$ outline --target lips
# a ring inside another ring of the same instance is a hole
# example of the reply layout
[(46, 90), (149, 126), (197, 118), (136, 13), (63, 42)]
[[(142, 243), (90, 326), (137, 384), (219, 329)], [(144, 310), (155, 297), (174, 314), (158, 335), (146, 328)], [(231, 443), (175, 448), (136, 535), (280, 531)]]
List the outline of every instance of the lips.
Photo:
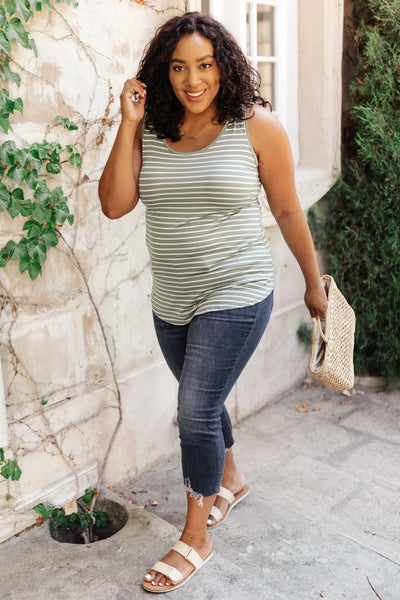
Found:
[(185, 95), (189, 100), (193, 102), (197, 102), (202, 100), (206, 92), (206, 89), (205, 89), (197, 91), (189, 90), (185, 90)]

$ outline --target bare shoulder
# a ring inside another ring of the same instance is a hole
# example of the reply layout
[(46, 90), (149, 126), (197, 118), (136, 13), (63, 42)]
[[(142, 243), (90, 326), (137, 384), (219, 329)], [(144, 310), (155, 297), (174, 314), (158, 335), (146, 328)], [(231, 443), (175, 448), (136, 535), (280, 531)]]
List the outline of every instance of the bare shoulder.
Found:
[(248, 118), (247, 123), (250, 140), (257, 155), (264, 150), (266, 146), (272, 150), (276, 149), (281, 146), (287, 144), (287, 136), (283, 127), (278, 119), (268, 108), (257, 105), (253, 105), (252, 109), (248, 113)]

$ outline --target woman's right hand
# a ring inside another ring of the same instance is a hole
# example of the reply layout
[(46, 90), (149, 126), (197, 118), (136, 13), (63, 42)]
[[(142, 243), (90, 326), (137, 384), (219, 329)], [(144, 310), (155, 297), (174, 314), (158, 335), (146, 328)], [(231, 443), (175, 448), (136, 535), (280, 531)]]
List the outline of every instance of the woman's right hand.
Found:
[[(122, 120), (138, 123), (143, 119), (146, 96), (146, 85), (134, 77), (126, 81), (120, 96), (121, 110)], [(134, 100), (135, 96), (139, 99), (136, 101)]]

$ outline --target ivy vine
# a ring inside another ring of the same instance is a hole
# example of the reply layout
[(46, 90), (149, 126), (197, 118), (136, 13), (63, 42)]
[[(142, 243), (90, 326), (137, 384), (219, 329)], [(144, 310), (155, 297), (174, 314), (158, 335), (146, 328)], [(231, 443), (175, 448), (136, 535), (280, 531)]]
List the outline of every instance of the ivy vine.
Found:
[[(42, 267), (47, 257), (47, 249), (58, 244), (58, 230), (66, 222), (72, 225), (74, 218), (69, 209), (66, 197), (61, 187), (50, 189), (47, 183), (49, 175), (60, 174), (63, 162), (79, 168), (82, 161), (80, 153), (71, 143), (63, 146), (59, 142), (48, 141), (36, 142), (25, 148), (18, 148), (14, 140), (10, 139), (0, 145), (0, 177), (9, 179), (8, 183), (0, 182), (0, 213), (7, 212), (12, 219), (18, 216), (26, 218), (18, 240), (10, 239), (0, 250), (0, 268), (5, 267), (9, 261), (19, 261), (19, 269), (21, 273), (27, 272), (32, 281), (42, 274)], [(51, 0), (4, 0), (4, 6), (0, 6), (0, 78), (4, 84), (0, 92), (0, 131), (7, 133), (12, 130), (10, 119), (16, 111), (23, 113), (23, 102), (21, 98), (12, 98), (4, 86), (9, 82), (21, 86), (21, 76), (12, 70), (12, 45), (16, 43), (38, 55), (36, 44), (23, 24), (44, 8), (51, 12)], [(56, 116), (56, 122), (72, 132), (79, 127), (66, 117)], [(53, 0), (54, 4), (62, 2), (77, 7), (76, 0)]]

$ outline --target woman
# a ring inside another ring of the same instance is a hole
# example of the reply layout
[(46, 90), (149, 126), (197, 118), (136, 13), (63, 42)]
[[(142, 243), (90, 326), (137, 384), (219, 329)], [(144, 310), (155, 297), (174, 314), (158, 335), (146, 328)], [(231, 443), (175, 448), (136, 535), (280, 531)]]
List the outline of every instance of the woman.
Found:
[(111, 152), (100, 181), (99, 192), (103, 212), (110, 218), (118, 218), (130, 212), (141, 198), (146, 208), (146, 240), (150, 254), (153, 278), (152, 303), (156, 333), (166, 361), (179, 382), (178, 401), (178, 418), (183, 470), (187, 499), (187, 519), (181, 538), (169, 553), (144, 576), (143, 587), (150, 592), (168, 592), (181, 586), (213, 555), (212, 543), (208, 530), (224, 521), (233, 507), (248, 494), (244, 475), (237, 469), (232, 452), (233, 441), (231, 422), (223, 403), (264, 332), (272, 309), (273, 264), (262, 226), (258, 197), (261, 183), (265, 189), (271, 210), (285, 239), (299, 264), (305, 279), (305, 302), (312, 316), (324, 317), (327, 304), (308, 227), (296, 195), (293, 163), (287, 135), (259, 93), (258, 77), (229, 33), (217, 21), (197, 13), (188, 13), (170, 20), (160, 28), (146, 50), (137, 77), (126, 81), (120, 97), (122, 120)]

